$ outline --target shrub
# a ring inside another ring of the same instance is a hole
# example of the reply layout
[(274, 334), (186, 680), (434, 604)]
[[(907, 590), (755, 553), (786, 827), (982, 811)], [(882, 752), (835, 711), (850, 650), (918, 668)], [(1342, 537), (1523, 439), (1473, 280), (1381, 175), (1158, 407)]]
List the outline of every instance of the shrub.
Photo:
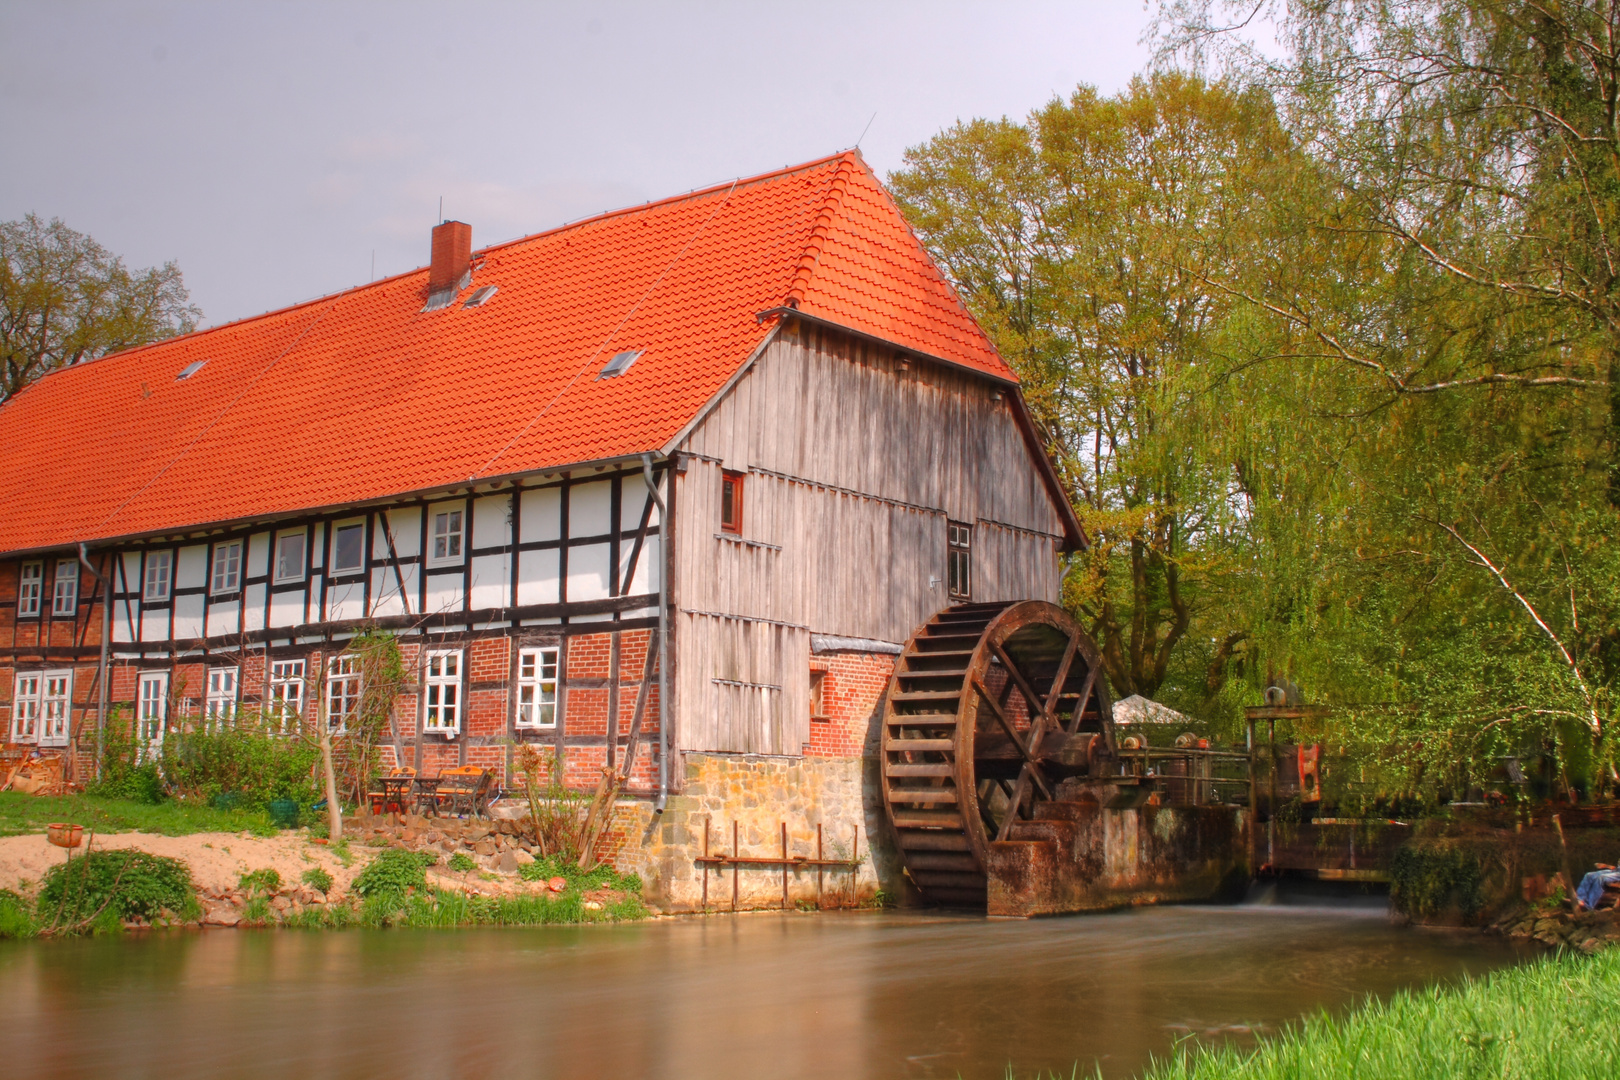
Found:
[(1404, 845), (1393, 854), (1390, 867), (1390, 894), (1392, 906), (1401, 913), (1421, 917), (1436, 917), (1454, 908), (1465, 918), (1472, 918), (1485, 904), (1484, 874), (1479, 854), (1465, 847), (1436, 840)]
[(163, 769), (172, 791), (204, 801), (234, 794), (240, 806), (262, 808), (275, 798), (290, 798), (305, 806), (317, 797), (314, 778), (319, 760), (319, 749), (303, 739), (274, 733), (258, 714), (243, 712), (228, 726), (209, 731), (171, 733), (164, 744)]
[(281, 878), (278, 871), (273, 868), (264, 868), (258, 870), (242, 873), (239, 877), (239, 884), (242, 889), (250, 893), (274, 893), (281, 888)]
[(85, 794), (151, 804), (156, 804), (164, 800), (167, 793), (156, 761), (142, 760), (141, 747), (137, 741), (131, 724), (125, 722), (122, 708), (115, 708), (110, 711), (105, 729), (99, 778), (88, 783), (85, 788)]
[(0, 889), (0, 939), (33, 937), (37, 930), (34, 915), (25, 898), (10, 890)]
[(519, 868), (519, 877), (532, 881), (545, 881), (555, 877), (562, 877), (567, 881), (569, 890), (582, 890), (598, 888), (608, 888), (638, 895), (643, 887), (639, 876), (632, 874), (621, 874), (604, 864), (587, 871), (580, 870), (574, 862), (565, 860), (557, 856), (548, 856)]
[(69, 863), (56, 865), (46, 873), (38, 907), (40, 917), (59, 927), (83, 924), (101, 912), (109, 917), (153, 919), (166, 909), (187, 920), (201, 914), (188, 868), (178, 860), (135, 850), (91, 852)]
[(330, 891), (334, 883), (334, 879), (330, 872), (320, 867), (313, 867), (303, 872), (301, 879), (304, 884), (309, 886), (324, 894)]
[(353, 891), (366, 899), (390, 897), (402, 899), (409, 888), (422, 889), (426, 885), (425, 868), (437, 861), (431, 856), (399, 849), (389, 849), (379, 853), (376, 857), (354, 880)]
[(477, 865), (473, 859), (463, 852), (456, 852), (449, 859), (447, 864), (450, 870), (460, 873), (464, 873), (474, 870)]

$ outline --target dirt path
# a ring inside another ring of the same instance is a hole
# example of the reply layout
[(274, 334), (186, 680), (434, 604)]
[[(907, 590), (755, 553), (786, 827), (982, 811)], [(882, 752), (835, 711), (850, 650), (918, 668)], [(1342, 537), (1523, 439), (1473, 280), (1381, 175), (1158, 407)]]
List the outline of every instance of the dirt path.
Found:
[[(296, 884), (307, 869), (319, 866), (331, 873), (335, 882), (333, 897), (344, 894), (355, 875), (367, 864), (373, 851), (356, 846), (352, 866), (347, 868), (328, 847), (313, 842), (306, 836), (292, 832), (269, 838), (242, 833), (201, 833), (175, 837), (133, 832), (95, 835), (93, 843), (97, 850), (135, 848), (157, 855), (179, 858), (190, 867), (197, 887), (209, 891), (236, 887), (241, 873), (273, 867), (287, 884)], [(49, 844), (42, 833), (0, 838), (0, 888), (26, 892), (37, 887), (48, 867), (64, 863), (67, 852)], [(76, 849), (75, 857), (85, 849)]]

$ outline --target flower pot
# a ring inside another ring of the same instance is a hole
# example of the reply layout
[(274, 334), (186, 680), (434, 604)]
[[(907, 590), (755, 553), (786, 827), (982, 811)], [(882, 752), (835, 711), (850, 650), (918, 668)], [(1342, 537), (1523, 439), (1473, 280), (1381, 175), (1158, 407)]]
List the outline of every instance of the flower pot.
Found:
[(76, 848), (82, 843), (84, 830), (82, 825), (67, 823), (52, 823), (47, 826), (47, 839), (53, 845), (65, 848)]

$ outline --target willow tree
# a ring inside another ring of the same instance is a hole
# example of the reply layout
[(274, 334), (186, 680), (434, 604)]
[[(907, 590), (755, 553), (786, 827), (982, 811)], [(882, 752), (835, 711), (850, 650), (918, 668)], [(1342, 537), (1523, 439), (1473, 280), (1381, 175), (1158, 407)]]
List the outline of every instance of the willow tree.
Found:
[[(1314, 459), (1341, 474), (1326, 485), (1332, 515), (1303, 515), (1276, 491), (1254, 502), (1318, 558), (1292, 592), (1312, 596), (1293, 646), (1341, 675), (1345, 700), (1360, 701), (1364, 739), (1385, 738), (1419, 764), (1472, 763), (1539, 743), (1552, 748), (1562, 770), (1614, 777), (1612, 731), (1620, 673), (1620, 610), (1614, 537), (1620, 533), (1620, 124), (1620, 5), (1610, 0), (1307, 0), (1286, 4), (1189, 0), (1166, 5), (1164, 59), (1178, 63), (1220, 61), (1226, 79), (1265, 87), (1280, 104), (1288, 134), (1319, 166), (1307, 199), (1283, 188), (1273, 211), (1290, 217), (1295, 258), (1252, 263), (1211, 279), (1287, 340), (1286, 361), (1254, 374), (1276, 397), (1306, 373), (1337, 386), (1333, 410), (1298, 405), (1337, 437), (1338, 453)], [(1269, 17), (1283, 55), (1254, 48), (1251, 32)], [(1268, 546), (1268, 583), (1290, 577), (1274, 545)]]
[(1112, 98), (1084, 86), (1019, 121), (981, 119), (959, 124), (906, 153), (905, 167), (888, 178), (910, 222), (1023, 382), (1025, 395), (1093, 546), (1070, 567), (1063, 598), (1093, 630), (1116, 693), (1153, 695), (1163, 686), (1184, 643), (1223, 655), (1245, 636), (1224, 614), (1244, 574), (1245, 518), (1239, 475), (1220, 445), (1232, 417), (1221, 391), (1229, 368), (1222, 344), (1237, 300), (1208, 282), (1264, 255), (1263, 230), (1256, 228), (1268, 191), (1296, 166), (1267, 94), (1173, 74), (1135, 82)]

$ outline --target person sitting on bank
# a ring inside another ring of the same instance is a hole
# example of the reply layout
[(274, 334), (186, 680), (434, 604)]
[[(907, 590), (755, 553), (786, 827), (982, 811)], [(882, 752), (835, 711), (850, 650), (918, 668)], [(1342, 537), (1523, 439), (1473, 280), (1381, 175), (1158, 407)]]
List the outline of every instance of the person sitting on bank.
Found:
[(1595, 910), (1601, 900), (1606, 885), (1620, 883), (1620, 872), (1613, 864), (1595, 863), (1596, 870), (1585, 874), (1576, 890), (1577, 910)]

